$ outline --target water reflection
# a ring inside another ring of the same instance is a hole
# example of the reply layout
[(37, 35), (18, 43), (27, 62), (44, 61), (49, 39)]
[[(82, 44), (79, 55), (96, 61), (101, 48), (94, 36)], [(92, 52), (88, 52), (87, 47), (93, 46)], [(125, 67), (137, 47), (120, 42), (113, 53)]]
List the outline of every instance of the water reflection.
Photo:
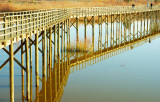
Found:
[[(134, 49), (134, 48), (146, 43), (150, 40), (152, 39), (152, 40), (157, 38), (160, 37), (160, 35), (155, 35), (157, 36), (152, 36), (145, 39), (141, 39), (141, 40), (135, 42), (131, 42), (123, 46), (113, 47), (115, 48), (104, 49), (109, 51), (98, 51), (93, 53), (89, 53), (85, 55), (84, 53), (76, 53), (80, 57), (73, 59), (70, 61), (70, 65), (67, 66), (66, 62), (63, 62), (63, 66), (62, 68), (62, 63), (60, 63), (60, 67), (59, 68), (57, 63), (54, 64), (56, 65), (54, 69), (53, 70), (49, 70), (50, 72), (49, 76), (45, 77), (46, 76), (42, 77), (42, 89), (40, 89), (40, 92), (37, 86), (36, 90), (36, 97), (34, 101), (37, 102), (60, 102), (62, 96), (64, 91), (64, 87), (66, 86), (69, 75), (69, 74), (75, 72), (73, 71), (81, 70), (87, 66), (92, 65), (99, 62), (111, 57), (122, 53), (126, 51)], [(123, 64), (122, 66), (124, 66)], [(32, 93), (31, 94), (32, 96)]]

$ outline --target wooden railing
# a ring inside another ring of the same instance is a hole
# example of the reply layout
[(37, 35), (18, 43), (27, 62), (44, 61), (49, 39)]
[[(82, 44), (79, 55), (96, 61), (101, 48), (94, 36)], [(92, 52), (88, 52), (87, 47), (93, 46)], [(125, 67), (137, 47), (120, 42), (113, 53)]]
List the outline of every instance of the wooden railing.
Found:
[(39, 29), (41, 29), (44, 27), (48, 27), (61, 22), (66, 19), (71, 18), (77, 17), (92, 16), (104, 15), (115, 14), (122, 14), (129, 13), (144, 12), (151, 11), (160, 10), (160, 5), (156, 5), (158, 6), (155, 6), (151, 9), (150, 7), (144, 6), (138, 6), (134, 8), (130, 7), (132, 6), (120, 7), (102, 7), (84, 8), (76, 8), (60, 9), (56, 9), (38, 10), (28, 11), (12, 12), (8, 12), (0, 13), (0, 42), (13, 38), (20, 35), (29, 33)]

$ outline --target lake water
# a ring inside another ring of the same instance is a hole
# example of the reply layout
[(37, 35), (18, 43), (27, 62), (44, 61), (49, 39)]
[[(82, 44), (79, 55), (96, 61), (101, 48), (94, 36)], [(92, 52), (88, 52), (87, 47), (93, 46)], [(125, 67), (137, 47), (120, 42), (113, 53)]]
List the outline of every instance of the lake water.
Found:
[[(79, 67), (84, 65), (78, 65), (71, 69), (65, 76), (65, 80), (62, 84), (62, 88), (60, 88), (58, 96), (55, 99), (55, 92), (53, 87), (58, 84), (54, 82), (56, 75), (51, 77), (47, 76), (42, 78), (42, 66), (40, 62), (39, 74), (40, 80), (40, 84), (39, 88), (35, 87), (35, 66), (34, 61), (35, 63), (34, 46), (33, 49), (33, 65), (31, 83), (32, 81), (31, 96), (31, 100), (37, 102), (52, 101), (57, 100), (55, 101), (68, 102), (160, 102), (160, 96), (159, 98), (160, 92), (160, 62), (159, 64), (160, 58), (160, 38), (156, 36), (156, 40), (151, 40), (150, 44), (147, 39), (141, 43), (135, 44), (132, 50), (125, 51), (112, 57), (97, 62), (97, 63), (91, 65), (87, 61), (87, 66), (79, 69)], [(26, 97), (26, 80), (24, 83), (24, 89), (22, 86), (23, 79), (25, 80), (25, 74), (22, 78), (21, 73), (21, 68), (14, 62), (14, 72), (15, 92), (14, 90), (15, 96), (15, 102), (25, 101), (25, 97), (23, 97), (23, 91)], [(10, 97), (9, 76), (9, 63), (4, 68), (0, 70), (0, 102), (8, 102)], [(0, 65), (8, 58), (7, 54), (0, 49)], [(98, 24), (95, 27), (95, 51), (97, 51), (98, 39)], [(71, 44), (75, 42), (76, 35), (73, 26), (71, 29)], [(92, 34), (90, 25), (86, 27), (88, 31), (87, 33), (87, 37), (90, 43)], [(84, 39), (83, 25), (80, 25), (80, 41)], [(20, 61), (20, 51), (15, 57)], [(14, 48), (16, 49), (20, 43), (16, 43), (18, 44), (14, 44)], [(39, 61), (42, 62), (41, 55), (39, 53)], [(127, 50), (127, 47), (122, 50)], [(103, 59), (103, 56), (99, 58)], [(104, 43), (104, 37), (103, 40)], [(78, 68), (78, 70), (75, 69)]]

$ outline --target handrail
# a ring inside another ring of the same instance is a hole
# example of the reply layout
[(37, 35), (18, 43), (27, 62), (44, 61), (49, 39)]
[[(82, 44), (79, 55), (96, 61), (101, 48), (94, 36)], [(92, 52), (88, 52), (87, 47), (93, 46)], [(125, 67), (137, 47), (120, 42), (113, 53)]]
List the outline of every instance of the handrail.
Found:
[(160, 10), (160, 5), (156, 5), (158, 6), (154, 6), (152, 9), (146, 6), (138, 6), (134, 8), (130, 7), (132, 6), (120, 7), (96, 7), (80, 8), (76, 8), (58, 9), (52, 9), (40, 10), (26, 11), (14, 12), (10, 12), (0, 13), (0, 41), (7, 40), (8, 40), (13, 37), (28, 33), (37, 29), (40, 29), (46, 26), (50, 26), (60, 22), (69, 18), (72, 18), (82, 16), (92, 16), (114, 14), (133, 13), (138, 12), (142, 12), (151, 11)]

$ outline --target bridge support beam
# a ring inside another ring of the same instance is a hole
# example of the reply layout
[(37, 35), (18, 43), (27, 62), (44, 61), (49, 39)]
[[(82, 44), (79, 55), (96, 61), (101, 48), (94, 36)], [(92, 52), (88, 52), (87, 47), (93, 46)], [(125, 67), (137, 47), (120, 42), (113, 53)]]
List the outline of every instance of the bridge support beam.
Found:
[[(42, 75), (45, 76), (46, 74), (46, 37), (47, 31), (46, 33), (46, 28), (44, 28), (44, 32), (42, 36), (42, 46), (43, 50), (42, 57)], [(48, 43), (48, 40), (47, 41)], [(48, 46), (48, 45), (47, 44), (47, 46)], [(47, 60), (48, 60), (48, 59), (47, 58)]]
[(58, 23), (58, 26), (57, 31), (58, 29), (57, 36), (57, 55), (58, 59), (57, 57), (58, 61), (58, 89), (60, 86), (61, 80), (60, 79), (60, 75), (61, 71), (60, 66), (60, 23)]
[(94, 41), (95, 29), (95, 18), (96, 17), (92, 16), (92, 52), (94, 52)]
[(49, 75), (51, 76), (52, 63), (52, 27), (50, 27), (49, 32), (49, 70), (50, 74)]
[(35, 35), (35, 67), (36, 81), (36, 86), (39, 87), (39, 59), (38, 46), (38, 28), (37, 31)]
[(14, 102), (14, 52), (13, 45), (13, 41), (11, 38), (11, 43), (9, 47), (10, 55), (10, 102)]
[(26, 99), (29, 100), (30, 98), (30, 76), (29, 73), (30, 75), (29, 68), (30, 70), (29, 66), (30, 68), (29, 63), (29, 54), (28, 41), (28, 35), (26, 35), (25, 45), (26, 55)]

